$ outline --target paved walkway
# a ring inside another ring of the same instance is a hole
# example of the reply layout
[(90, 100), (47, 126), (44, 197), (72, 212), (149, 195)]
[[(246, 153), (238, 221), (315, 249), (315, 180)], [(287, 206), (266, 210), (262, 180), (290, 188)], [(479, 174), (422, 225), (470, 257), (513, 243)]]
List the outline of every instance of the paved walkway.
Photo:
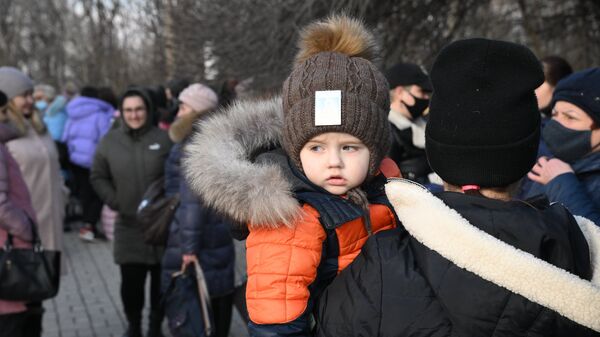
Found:
[[(119, 295), (119, 269), (113, 262), (111, 242), (103, 242), (85, 243), (80, 240), (75, 232), (65, 233), (64, 252), (68, 273), (61, 278), (61, 287), (57, 297), (43, 303), (46, 310), (43, 323), (44, 329), (43, 337), (120, 337), (124, 332), (126, 324)], [(235, 310), (230, 334), (231, 337), (246, 337), (247, 333), (243, 322)], [(145, 308), (143, 328), (147, 327), (148, 308)], [(165, 319), (164, 332), (168, 332)]]

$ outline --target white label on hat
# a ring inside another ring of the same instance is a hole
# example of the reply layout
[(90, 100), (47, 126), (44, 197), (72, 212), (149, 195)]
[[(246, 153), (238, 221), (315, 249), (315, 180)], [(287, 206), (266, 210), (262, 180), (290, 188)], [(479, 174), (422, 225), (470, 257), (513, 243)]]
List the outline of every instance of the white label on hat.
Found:
[(341, 125), (341, 90), (331, 90), (327, 91), (316, 91), (315, 96), (315, 126)]

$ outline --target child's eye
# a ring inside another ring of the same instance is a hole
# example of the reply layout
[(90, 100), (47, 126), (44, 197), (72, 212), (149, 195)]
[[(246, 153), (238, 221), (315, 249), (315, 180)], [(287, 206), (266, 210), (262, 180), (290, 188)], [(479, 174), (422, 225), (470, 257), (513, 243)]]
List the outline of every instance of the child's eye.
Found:
[(357, 146), (349, 145), (344, 145), (342, 148), (343, 151), (348, 152), (353, 152), (358, 150), (358, 148)]
[(310, 147), (310, 150), (314, 152), (321, 152), (323, 151), (323, 147), (319, 145), (315, 145)]

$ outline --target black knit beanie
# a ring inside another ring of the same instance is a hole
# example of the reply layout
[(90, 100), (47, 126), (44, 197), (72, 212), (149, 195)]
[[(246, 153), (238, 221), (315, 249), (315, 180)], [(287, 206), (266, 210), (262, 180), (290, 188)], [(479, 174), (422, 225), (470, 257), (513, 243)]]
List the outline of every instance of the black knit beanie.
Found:
[(540, 117), (534, 90), (544, 82), (544, 76), (539, 61), (529, 49), (521, 45), (507, 42), (483, 39), (469, 39), (454, 42), (444, 48), (436, 58), (430, 75), (434, 91), (430, 105), (430, 112), (426, 132), (426, 151), (431, 168), (445, 181), (454, 185), (461, 186), (473, 184), (482, 187), (503, 187), (519, 180), (533, 167), (536, 159), (540, 133)]

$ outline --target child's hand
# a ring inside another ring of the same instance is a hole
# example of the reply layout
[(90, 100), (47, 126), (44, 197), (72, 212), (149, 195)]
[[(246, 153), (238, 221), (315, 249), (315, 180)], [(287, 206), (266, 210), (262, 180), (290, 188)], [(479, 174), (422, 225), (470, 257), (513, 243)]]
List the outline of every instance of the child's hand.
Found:
[(553, 158), (548, 160), (547, 157), (540, 157), (537, 162), (532, 169), (528, 174), (528, 178), (543, 185), (545, 185), (558, 176), (565, 173), (574, 172), (570, 165), (560, 160), (561, 159)]

